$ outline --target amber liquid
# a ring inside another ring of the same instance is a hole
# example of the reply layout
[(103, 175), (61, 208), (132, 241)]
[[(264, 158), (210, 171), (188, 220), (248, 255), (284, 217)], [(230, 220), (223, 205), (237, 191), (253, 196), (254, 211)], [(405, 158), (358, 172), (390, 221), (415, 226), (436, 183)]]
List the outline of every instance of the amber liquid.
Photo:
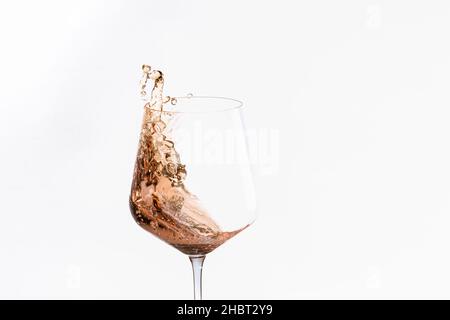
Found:
[(184, 183), (187, 172), (186, 166), (182, 164), (175, 145), (170, 139), (170, 122), (172, 115), (163, 111), (164, 103), (169, 101), (173, 103), (177, 101), (163, 96), (164, 77), (160, 71), (150, 71), (150, 67), (144, 65), (144, 80), (151, 79), (155, 80), (150, 101), (145, 105), (138, 152), (134, 172), (130, 198), (130, 208), (135, 221), (144, 229), (188, 255), (203, 255), (210, 252), (245, 228), (229, 232), (222, 231), (218, 224), (213, 220), (202, 206), (199, 199), (187, 189)]

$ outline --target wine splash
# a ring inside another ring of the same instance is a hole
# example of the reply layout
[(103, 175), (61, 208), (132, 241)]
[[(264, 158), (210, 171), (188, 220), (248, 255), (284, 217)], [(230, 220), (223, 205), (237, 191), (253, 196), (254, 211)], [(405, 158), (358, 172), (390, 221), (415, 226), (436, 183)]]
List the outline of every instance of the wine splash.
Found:
[[(153, 70), (147, 65), (142, 65), (143, 75), (140, 83), (141, 95), (146, 102), (141, 130), (139, 147), (134, 172), (130, 198), (130, 206), (133, 217), (141, 227), (188, 255), (203, 255), (210, 252), (241, 231), (245, 228), (229, 232), (222, 231), (218, 224), (213, 220), (202, 206), (198, 198), (187, 189), (184, 183), (187, 172), (186, 167), (182, 163), (173, 141), (170, 140), (170, 123), (173, 113), (164, 110), (164, 104), (169, 102), (174, 106), (177, 102), (176, 98), (163, 95), (164, 76), (161, 71)], [(154, 85), (149, 99), (147, 96), (146, 87), (149, 79), (154, 80)]]

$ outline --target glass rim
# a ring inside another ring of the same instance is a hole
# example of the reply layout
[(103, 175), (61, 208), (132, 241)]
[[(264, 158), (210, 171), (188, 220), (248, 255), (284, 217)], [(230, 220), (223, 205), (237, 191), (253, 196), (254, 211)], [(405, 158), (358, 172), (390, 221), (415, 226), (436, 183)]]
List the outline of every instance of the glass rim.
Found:
[[(243, 106), (243, 102), (237, 99), (227, 97), (217, 96), (189, 96), (179, 96), (171, 97), (176, 99), (177, 101), (176, 105), (171, 105), (170, 102), (164, 105), (169, 106), (169, 109), (161, 110), (156, 108), (150, 107), (148, 103), (144, 107), (153, 111), (162, 113), (175, 114), (195, 114), (216, 113), (229, 111), (241, 109)], [(192, 101), (196, 99), (207, 99), (226, 102), (230, 105), (221, 108), (206, 110), (170, 110), (170, 108), (177, 108), (180, 102), (185, 101)]]

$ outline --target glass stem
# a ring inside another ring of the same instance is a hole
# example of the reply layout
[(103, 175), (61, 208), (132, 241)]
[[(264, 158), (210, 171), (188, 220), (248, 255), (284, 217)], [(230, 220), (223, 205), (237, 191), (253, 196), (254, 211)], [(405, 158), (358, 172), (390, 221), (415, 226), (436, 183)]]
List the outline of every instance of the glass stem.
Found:
[(198, 255), (196, 256), (192, 255), (194, 256), (189, 256), (192, 266), (193, 271), (194, 291), (194, 300), (202, 300), (202, 272), (203, 264), (205, 257), (205, 255)]

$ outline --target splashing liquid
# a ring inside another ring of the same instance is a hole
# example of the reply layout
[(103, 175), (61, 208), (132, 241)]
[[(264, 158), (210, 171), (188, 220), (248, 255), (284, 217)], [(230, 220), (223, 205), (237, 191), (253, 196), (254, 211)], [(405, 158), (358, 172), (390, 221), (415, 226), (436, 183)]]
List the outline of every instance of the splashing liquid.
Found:
[[(224, 232), (202, 206), (198, 198), (187, 189), (184, 183), (187, 172), (186, 167), (181, 162), (180, 156), (177, 152), (173, 141), (170, 140), (170, 120), (173, 115), (169, 112), (164, 112), (164, 104), (169, 102), (174, 106), (177, 102), (176, 98), (172, 98), (163, 94), (164, 82), (164, 76), (162, 72), (156, 70), (152, 71), (150, 66), (143, 65), (143, 75), (140, 85), (142, 98), (146, 101), (140, 137), (139, 147), (135, 166), (130, 199), (130, 206), (133, 217), (141, 227), (188, 255), (202, 255), (210, 252), (244, 229), (228, 232)], [(149, 78), (155, 82), (149, 100), (145, 89)]]

